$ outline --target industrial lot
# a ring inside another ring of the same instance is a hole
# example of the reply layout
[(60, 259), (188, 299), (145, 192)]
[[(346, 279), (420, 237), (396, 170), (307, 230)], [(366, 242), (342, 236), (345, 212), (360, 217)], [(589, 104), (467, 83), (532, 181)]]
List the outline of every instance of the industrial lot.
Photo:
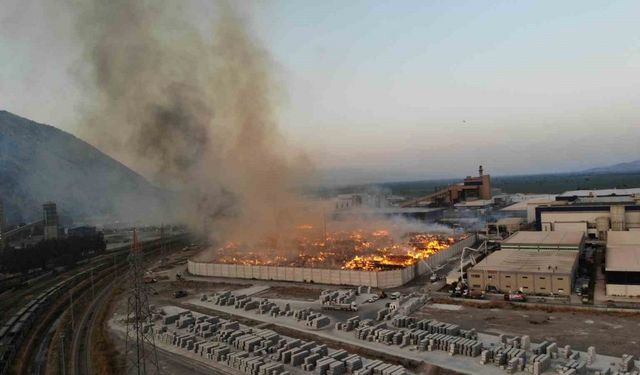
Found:
[(65, 2), (4, 0), (0, 25), (2, 72), (0, 119), (0, 375), (640, 375), (640, 109), (634, 105), (640, 96), (637, 21), (639, 3), (627, 0), (613, 2), (363, 1), (83, 1)]
[[(185, 373), (185, 362), (199, 373), (361, 375), (431, 373), (494, 374), (512, 373), (609, 374), (637, 373), (640, 363), (636, 358), (637, 315), (640, 311), (640, 216), (635, 215), (640, 200), (639, 189), (569, 192), (555, 196), (506, 195), (491, 189), (491, 178), (482, 173), (423, 197), (404, 201), (388, 192), (343, 194), (334, 198), (334, 213), (326, 217), (322, 229), (302, 223), (287, 239), (260, 241), (253, 245), (240, 242), (213, 243), (199, 240), (191, 244), (176, 230), (139, 236), (127, 229), (109, 231), (105, 262), (76, 275), (77, 282), (64, 281), (45, 291), (22, 310), (8, 309), (15, 317), (2, 322), (2, 372), (8, 373), (17, 359), (38, 358), (39, 351), (23, 351), (25, 343), (38, 343), (21, 335), (21, 330), (40, 329), (35, 317), (55, 311), (67, 320), (78, 314), (93, 340), (97, 318), (87, 315), (91, 306), (100, 306), (105, 331), (115, 339), (115, 350), (127, 353), (132, 328), (141, 333), (139, 344), (171, 373)], [(140, 256), (148, 251), (144, 265), (128, 257), (134, 283), (137, 277), (149, 313), (140, 326), (131, 325), (131, 299), (113, 290), (118, 280), (108, 280), (108, 266), (122, 269), (131, 246)], [(29, 239), (34, 232), (49, 238), (80, 233), (80, 229), (66, 230), (58, 223), (55, 203), (43, 205), (43, 221), (3, 232), (3, 239)], [(91, 281), (90, 294), (73, 289), (75, 283)], [(49, 357), (38, 366), (61, 366), (60, 359)], [(62, 331), (51, 330), (45, 335), (51, 344)], [(73, 340), (69, 348), (76, 357), (84, 354)], [(45, 275), (25, 287), (44, 287)], [(91, 366), (81, 361), (74, 373), (82, 373)], [(54, 303), (69, 292), (69, 301)], [(21, 364), (18, 373), (34, 368)], [(30, 301), (27, 293), (19, 301)]]

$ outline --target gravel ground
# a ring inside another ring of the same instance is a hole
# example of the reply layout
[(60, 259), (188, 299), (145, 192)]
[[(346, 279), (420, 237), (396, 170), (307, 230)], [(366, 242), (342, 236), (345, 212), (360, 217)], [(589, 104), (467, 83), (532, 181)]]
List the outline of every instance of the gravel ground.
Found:
[(458, 324), (465, 329), (475, 328), (481, 332), (496, 334), (519, 335), (529, 335), (534, 343), (546, 340), (555, 341), (562, 345), (570, 345), (576, 349), (586, 351), (589, 346), (595, 346), (597, 351), (604, 354), (619, 356), (625, 353), (637, 354), (640, 328), (640, 315), (572, 312), (548, 312), (506, 307), (502, 308), (478, 308), (467, 306), (461, 306), (456, 310), (431, 307), (427, 305), (413, 315), (420, 319), (425, 318)]
[(310, 288), (291, 286), (292, 287), (278, 286), (272, 286), (267, 290), (263, 292), (256, 294), (255, 297), (267, 298), (290, 299), (298, 300), (311, 301), (318, 300), (320, 295), (321, 290), (317, 288)]

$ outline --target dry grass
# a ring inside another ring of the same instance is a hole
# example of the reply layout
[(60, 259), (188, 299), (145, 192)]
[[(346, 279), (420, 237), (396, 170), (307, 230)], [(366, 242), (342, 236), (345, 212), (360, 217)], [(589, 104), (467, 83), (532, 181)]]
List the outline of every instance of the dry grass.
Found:
[[(109, 334), (109, 330), (107, 326), (107, 320), (113, 310), (108, 307), (100, 310), (97, 322), (99, 328), (94, 333), (92, 340), (92, 349), (93, 369), (95, 373), (103, 375), (115, 375), (120, 373), (120, 369), (123, 368), (124, 360), (121, 356)], [(111, 301), (124, 291), (120, 288), (116, 288), (111, 294), (106, 306), (111, 306)]]

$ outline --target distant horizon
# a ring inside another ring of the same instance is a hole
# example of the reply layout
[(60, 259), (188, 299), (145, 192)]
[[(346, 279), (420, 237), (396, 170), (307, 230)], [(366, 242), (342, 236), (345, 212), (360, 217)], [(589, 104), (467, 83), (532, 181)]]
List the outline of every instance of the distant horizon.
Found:
[[(363, 185), (388, 184), (399, 183), (426, 182), (461, 180), (468, 176), (476, 176), (478, 173), (478, 164), (472, 172), (459, 176), (442, 176), (426, 177), (422, 178), (417, 176), (413, 178), (400, 179), (390, 178), (364, 178), (363, 181), (346, 181), (348, 178), (326, 184), (321, 181), (317, 184), (318, 187), (335, 188)], [(589, 169), (604, 168), (620, 164), (640, 161), (640, 159), (635, 160), (622, 160), (613, 164), (605, 165), (596, 165), (580, 170), (573, 170), (533, 173), (512, 173), (492, 174), (489, 166), (483, 165), (486, 174), (490, 175), (495, 178), (508, 177), (540, 176), (545, 175), (579, 174), (584, 173)], [(122, 161), (117, 159), (117, 155), (112, 155), (87, 141), (78, 135), (54, 125), (34, 120), (4, 108), (0, 108), (0, 112), (4, 111), (13, 115), (37, 122), (42, 125), (50, 126), (67, 133), (95, 147), (106, 155), (123, 164), (128, 168), (156, 185), (156, 182)], [(340, 174), (349, 175), (349, 169), (334, 169), (330, 170), (318, 171), (319, 174), (326, 174), (330, 176), (326, 179), (337, 180), (330, 175)], [(613, 174), (632, 174), (633, 172), (610, 173)], [(595, 174), (610, 174), (599, 172)]]

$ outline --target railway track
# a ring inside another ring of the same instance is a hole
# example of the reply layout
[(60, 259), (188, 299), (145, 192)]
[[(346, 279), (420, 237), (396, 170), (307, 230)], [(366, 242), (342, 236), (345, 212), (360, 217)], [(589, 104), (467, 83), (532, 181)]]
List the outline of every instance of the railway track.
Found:
[[(47, 352), (42, 347), (42, 341), (51, 339), (47, 333), (49, 326), (69, 309), (65, 301), (69, 297), (77, 299), (87, 291), (90, 277), (94, 277), (94, 283), (118, 270), (125, 262), (129, 249), (124, 247), (111, 253), (96, 257), (85, 269), (69, 277), (55, 278), (42, 285), (38, 285), (38, 295), (21, 308), (9, 318), (5, 320), (0, 328), (0, 375), (9, 374), (13, 369), (17, 375), (39, 373), (43, 360), (42, 356)], [(156, 252), (163, 246), (179, 244), (186, 240), (187, 235), (180, 235), (162, 240), (155, 240), (141, 244), (142, 251), (151, 253)], [(30, 295), (22, 293), (20, 298), (25, 298)]]
[(94, 330), (98, 319), (102, 311), (108, 307), (108, 298), (113, 289), (117, 285), (116, 280), (112, 279), (109, 281), (104, 281), (94, 297), (91, 299), (74, 330), (71, 346), (71, 368), (70, 375), (83, 375), (93, 373), (91, 357), (91, 347)]
[[(120, 277), (118, 278), (109, 278), (102, 281), (100, 287), (96, 289), (95, 296), (90, 290), (85, 291), (85, 295), (90, 295), (90, 298), (79, 319), (79, 323), (74, 330), (71, 345), (69, 367), (69, 374), (74, 375), (89, 375), (95, 373), (92, 364), (92, 340), (95, 330), (100, 328), (97, 324), (102, 311), (109, 307), (109, 297), (114, 288), (127, 279), (127, 277)], [(150, 257), (147, 261), (151, 261), (159, 255), (160, 246), (147, 252)]]

